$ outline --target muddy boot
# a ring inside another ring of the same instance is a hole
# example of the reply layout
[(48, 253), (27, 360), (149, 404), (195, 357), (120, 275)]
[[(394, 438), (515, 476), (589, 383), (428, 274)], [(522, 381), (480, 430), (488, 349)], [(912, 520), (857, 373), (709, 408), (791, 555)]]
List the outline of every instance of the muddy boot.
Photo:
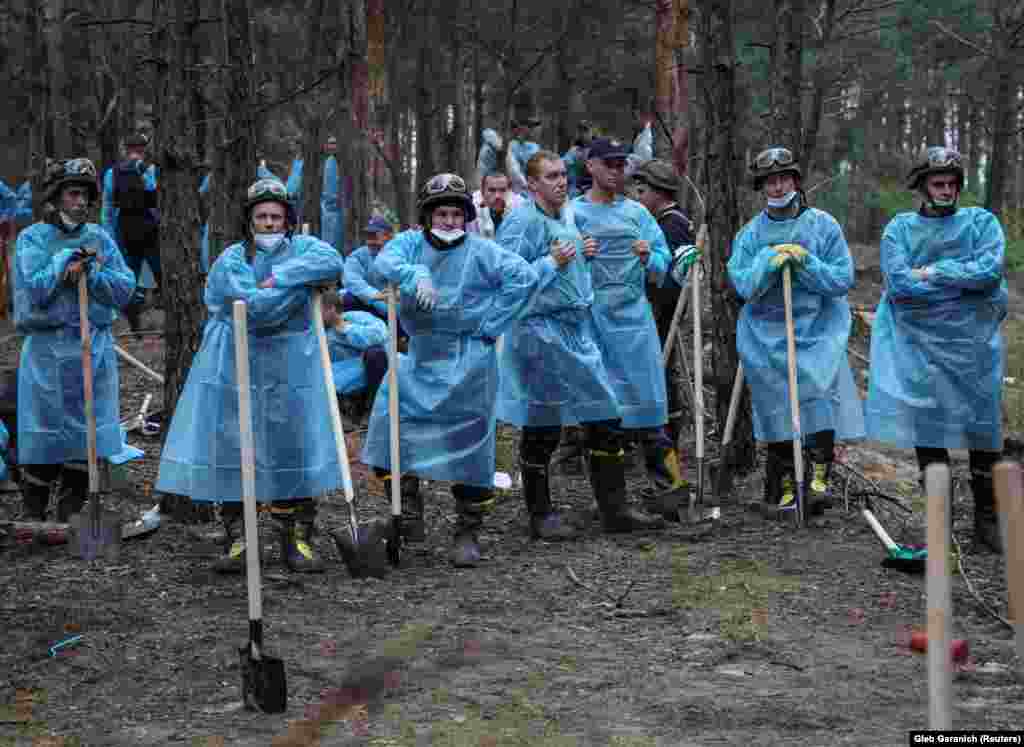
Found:
[(560, 441), (550, 460), (550, 465), (559, 469), (566, 474), (583, 474), (583, 457), (585, 452), (584, 441), (584, 429), (580, 426), (567, 426), (563, 428)]
[(985, 546), (997, 554), (1002, 554), (1004, 550), (1001, 531), (995, 504), (992, 475), (990, 471), (981, 471), (971, 470), (971, 489), (974, 500), (974, 540), (976, 544)]
[(69, 463), (64, 465), (61, 475), (57, 504), (57, 521), (63, 523), (69, 522), (70, 517), (81, 512), (88, 497), (88, 467), (83, 463)]
[(22, 496), (24, 513), (27, 519), (38, 521), (45, 521), (47, 508), (51, 492), (51, 483), (40, 479), (31, 474), (28, 470), (23, 470), (20, 485), (20, 491)]
[(807, 502), (807, 514), (811, 516), (822, 515), (830, 504), (829, 487), (829, 481), (831, 473), (831, 462), (808, 462), (804, 484), (804, 492)]
[[(403, 539), (408, 542), (422, 543), (426, 539), (423, 498), (420, 492), (420, 480), (414, 475), (403, 475), (400, 479), (400, 488), (402, 504), (401, 511), (401, 534)], [(390, 490), (390, 484), (388, 480), (387, 485)]]
[(794, 508), (796, 500), (796, 485), (794, 477), (795, 473), (792, 461), (780, 459), (769, 452), (766, 458), (766, 469), (763, 500), (767, 508), (781, 510)]
[(661, 439), (655, 443), (645, 443), (645, 462), (648, 476), (651, 486), (643, 492), (642, 497), (645, 509), (652, 514), (661, 516), (667, 520), (676, 522), (680, 521), (679, 509), (683, 504), (688, 504), (691, 486), (683, 476), (677, 449), (670, 447), (668, 439)]
[(135, 332), (139, 331), (141, 324), (141, 316), (143, 308), (143, 304), (133, 299), (131, 302), (122, 309), (125, 318), (128, 322), (131, 330)]
[(590, 466), (590, 480), (595, 500), (598, 506), (604, 531), (614, 533), (665, 529), (665, 521), (660, 517), (651, 516), (630, 506), (627, 501), (624, 456), (621, 451), (616, 454), (592, 449), (589, 456)]
[(560, 541), (574, 538), (577, 534), (561, 514), (554, 510), (550, 498), (549, 469), (546, 464), (535, 464), (520, 460), (520, 466), (523, 485), (522, 492), (530, 517), (531, 534), (533, 538), (550, 541)]
[(324, 571), (323, 563), (315, 552), (313, 541), (315, 533), (316, 504), (312, 499), (285, 503), (279, 509), (276, 505), (273, 512), (280, 526), (281, 556), (283, 561), (291, 571), (301, 573), (319, 573)]
[(481, 561), (481, 553), (478, 535), (483, 523), (483, 517), (492, 510), (495, 502), (491, 493), (488, 489), (456, 484), (452, 486), (458, 517), (454, 533), (453, 543), (449, 558), (455, 567), (474, 567)]
[(240, 574), (246, 571), (246, 545), (244, 529), (244, 517), (241, 503), (224, 504), (222, 511), (222, 519), (225, 531), (225, 553), (213, 563), (213, 569), (216, 573), (225, 574)]

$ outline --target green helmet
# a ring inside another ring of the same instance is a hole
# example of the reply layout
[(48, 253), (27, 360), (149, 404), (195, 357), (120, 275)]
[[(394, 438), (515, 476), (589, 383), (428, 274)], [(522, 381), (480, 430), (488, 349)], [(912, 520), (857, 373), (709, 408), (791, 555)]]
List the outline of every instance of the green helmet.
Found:
[(92, 161), (86, 158), (75, 158), (48, 162), (43, 185), (44, 201), (53, 204), (58, 200), (62, 189), (66, 186), (74, 184), (81, 185), (89, 188), (91, 201), (95, 202), (99, 193), (96, 168)]
[(802, 179), (802, 172), (798, 162), (791, 150), (783, 147), (770, 147), (758, 154), (750, 165), (750, 176), (753, 188), (757, 191), (761, 189), (764, 181), (767, 177), (778, 174), (792, 174), (798, 179)]
[(907, 178), (907, 189), (912, 190), (918, 190), (927, 176), (940, 173), (952, 173), (957, 177), (959, 190), (963, 189), (965, 174), (963, 159), (960, 153), (955, 150), (941, 146), (932, 146), (923, 149)]
[(462, 208), (465, 214), (465, 222), (469, 223), (476, 219), (476, 210), (464, 180), (460, 176), (450, 173), (442, 173), (432, 177), (424, 184), (419, 193), (417, 207), (421, 225), (427, 226), (429, 213), (437, 206), (455, 204)]
[(633, 179), (644, 183), (657, 190), (675, 195), (682, 186), (681, 181), (675, 171), (673, 164), (665, 160), (653, 159), (641, 163), (633, 175)]

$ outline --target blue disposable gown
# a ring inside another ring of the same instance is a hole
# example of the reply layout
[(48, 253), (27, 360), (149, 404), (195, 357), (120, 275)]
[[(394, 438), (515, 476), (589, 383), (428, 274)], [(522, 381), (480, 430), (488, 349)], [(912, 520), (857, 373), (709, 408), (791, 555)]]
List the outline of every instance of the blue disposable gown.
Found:
[[(400, 322), (410, 336), (409, 353), (399, 360), (400, 470), (425, 478), (486, 487), (493, 485), (498, 371), (494, 340), (524, 311), (532, 295), (553, 281), (556, 271), (554, 261), (549, 259), (532, 268), (526, 261), (491, 241), (469, 233), (460, 245), (440, 252), (429, 244), (420, 229), (401, 232), (381, 250), (374, 264), (386, 279), (400, 288)], [(371, 466), (390, 469), (388, 378), (377, 392), (362, 460)], [(440, 298), (432, 313), (419, 310), (414, 302), (417, 280), (429, 277)]]
[(32, 186), (30, 181), (26, 181), (16, 189), (16, 198), (15, 219), (20, 223), (27, 223), (32, 220), (33, 210), (33, 201)]
[(48, 223), (39, 222), (22, 231), (17, 240), (14, 273), (14, 315), (17, 330), (26, 336), (21, 352), (18, 376), (18, 461), (23, 464), (57, 464), (87, 458), (82, 352), (77, 285), (66, 285), (61, 277), (75, 249), (95, 246), (98, 255), (88, 277), (90, 331), (98, 457), (108, 457), (121, 452), (118, 371), (111, 332), (117, 309), (129, 303), (136, 281), (111, 236), (98, 225), (86, 224), (70, 234)]
[(323, 240), (335, 248), (338, 252), (343, 254), (344, 238), (344, 216), (339, 198), (339, 179), (337, 159), (333, 156), (329, 156), (324, 162), (320, 205), (321, 227), (321, 236)]
[(1, 179), (0, 182), (0, 222), (10, 221), (14, 219), (15, 214), (17, 197), (15, 192), (8, 187)]
[[(246, 258), (246, 243), (233, 244), (216, 259), (206, 282), (205, 299), (209, 314), (200, 350), (195, 357), (172, 420), (161, 458), (157, 490), (191, 497), (195, 501), (241, 501), (241, 464), (232, 303), (239, 299), (248, 303), (248, 329), (257, 499), (263, 501), (313, 497), (339, 487), (341, 482), (316, 336), (311, 324), (311, 285), (337, 280), (343, 267), (340, 256), (330, 247), (315, 237), (298, 235), (284, 241), (271, 251), (257, 251), (250, 265)], [(275, 287), (261, 289), (256, 286), (273, 274)]]
[(508, 147), (507, 164), (511, 190), (528, 197), (528, 188), (526, 180), (527, 164), (531, 157), (540, 150), (540, 146), (534, 142), (530, 141), (510, 140)]
[[(665, 238), (655, 219), (640, 203), (620, 196), (609, 204), (592, 202), (584, 195), (572, 201), (576, 223), (583, 236), (598, 239), (599, 253), (589, 264), (595, 297), (592, 313), (597, 341), (622, 413), (622, 427), (632, 429), (660, 427), (667, 422), (667, 397), (659, 337), (645, 288), (648, 273), (660, 287), (671, 259)], [(635, 240), (648, 240), (651, 251), (646, 269), (632, 249)]]
[(577, 248), (577, 257), (534, 299), (524, 316), (507, 331), (501, 358), (498, 409), (498, 419), (519, 427), (568, 425), (603, 420), (619, 420), (621, 413), (594, 337), (590, 312), (594, 297), (589, 269), (583, 257), (581, 236), (575, 224), (571, 205), (564, 206), (560, 219), (550, 218), (532, 199), (507, 216), (500, 226), (497, 240), (504, 248), (519, 255), (532, 265), (549, 261), (550, 244), (557, 239), (573, 242)]
[[(870, 386), (866, 410), (869, 437), (907, 448), (914, 446), (1001, 450), (1001, 396), (1005, 354), (999, 325), (1006, 315), (1008, 295), (1003, 273), (1005, 242), (1003, 230), (995, 216), (981, 208), (969, 207), (947, 217), (925, 217), (917, 213), (898, 214), (884, 230), (880, 256), (886, 285), (872, 328)], [(911, 269), (932, 266), (933, 274), (927, 281), (913, 278)]]
[(286, 184), (289, 202), (292, 206), (297, 224), (301, 225), (303, 218), (303, 204), (302, 195), (303, 169), (304, 161), (300, 158), (295, 158), (292, 162)]
[(269, 178), (276, 179), (283, 182), (278, 176), (262, 163), (257, 166), (256, 173), (256, 179), (262, 179)]
[(346, 323), (343, 329), (329, 328), (326, 333), (332, 364), (335, 388), (339, 394), (348, 394), (363, 390), (367, 385), (365, 366), (362, 355), (368, 349), (375, 346), (384, 346), (388, 338), (387, 324), (370, 313), (359, 311), (343, 312), (342, 317)]
[(388, 308), (385, 302), (374, 298), (387, 284), (386, 280), (374, 265), (375, 256), (371, 251), (368, 246), (364, 245), (351, 253), (345, 261), (344, 280), (345, 289), (361, 301), (385, 315)]
[(7, 430), (2, 421), (0, 421), (0, 481), (4, 481), (8, 479), (8, 468), (6, 460), (9, 440), (9, 435)]
[(502, 146), (502, 142), (501, 138), (495, 130), (489, 128), (482, 130), (482, 143), (479, 151), (477, 165), (477, 174), (481, 182), (484, 177), (499, 171), (498, 154)]
[(737, 325), (737, 346), (751, 392), (755, 437), (762, 442), (787, 441), (794, 437), (788, 387), (787, 340), (781, 271), (771, 269), (772, 246), (788, 243), (799, 244), (809, 252), (804, 264), (793, 269), (792, 291), (801, 429), (804, 435), (834, 429), (839, 440), (864, 437), (863, 407), (851, 375), (846, 349), (852, 320), (846, 296), (854, 281), (854, 265), (840, 226), (828, 213), (810, 207), (794, 219), (774, 220), (764, 210), (741, 230), (735, 240), (727, 270), (736, 289), (745, 300)]

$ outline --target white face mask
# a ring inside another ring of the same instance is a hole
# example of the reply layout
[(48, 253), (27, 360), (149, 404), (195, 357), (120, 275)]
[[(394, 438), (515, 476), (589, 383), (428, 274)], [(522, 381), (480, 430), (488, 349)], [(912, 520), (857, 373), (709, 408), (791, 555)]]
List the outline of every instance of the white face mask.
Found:
[(269, 233), (255, 234), (254, 238), (259, 248), (265, 251), (273, 250), (285, 237), (285, 233)]
[(465, 235), (465, 231), (461, 229), (456, 229), (449, 231), (435, 228), (430, 231), (439, 240), (446, 243), (452, 243), (459, 240)]
[(767, 197), (766, 200), (768, 206), (772, 208), (779, 209), (785, 208), (789, 206), (797, 196), (797, 192), (795, 190), (790, 192), (779, 198), (775, 198)]
[(75, 221), (65, 212), (61, 210), (60, 215), (61, 222), (68, 231), (73, 231), (81, 225), (82, 221)]

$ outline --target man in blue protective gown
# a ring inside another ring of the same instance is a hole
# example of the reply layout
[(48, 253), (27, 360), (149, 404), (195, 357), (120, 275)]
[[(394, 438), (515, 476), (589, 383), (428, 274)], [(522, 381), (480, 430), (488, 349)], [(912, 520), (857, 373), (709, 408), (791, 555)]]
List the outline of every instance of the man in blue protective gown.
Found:
[(583, 256), (584, 249), (596, 250), (597, 241), (591, 237), (585, 245), (574, 220), (572, 207), (567, 204), (567, 178), (565, 165), (557, 154), (542, 149), (527, 162), (527, 177), (532, 199), (509, 215), (498, 232), (498, 243), (534, 265), (553, 260), (563, 269), (506, 335), (502, 354), (498, 410), (499, 419), (522, 429), (519, 453), (524, 495), (534, 538), (557, 540), (573, 537), (574, 532), (552, 506), (549, 485), (549, 461), (558, 444), (562, 426), (584, 424), (586, 447), (592, 454), (592, 487), (606, 531), (617, 532), (651, 528), (665, 523), (627, 506), (623, 471), (612, 477), (601, 459), (621, 449), (620, 409), (594, 338), (590, 310), (595, 300), (589, 268)]
[(532, 140), (534, 131), (541, 123), (539, 119), (531, 118), (526, 118), (511, 122), (512, 136), (508, 144), (508, 151), (506, 159), (506, 168), (512, 191), (524, 197), (528, 197), (528, 189), (526, 181), (526, 166), (530, 158), (540, 149), (540, 145)]
[(388, 331), (386, 323), (370, 313), (362, 311), (344, 311), (343, 302), (337, 291), (324, 292), (322, 304), (326, 336), (331, 360), (335, 387), (340, 400), (362, 399), (360, 411), (365, 413), (372, 405), (378, 388), (388, 367), (386, 344), (388, 339)]
[[(404, 231), (387, 244), (376, 259), (375, 269), (400, 291), (399, 316), (410, 337), (409, 352), (399, 360), (400, 466), (406, 474), (402, 479), (403, 525), (407, 540), (416, 541), (424, 539), (423, 506), (418, 487), (418, 478), (452, 481), (458, 517), (450, 559), (456, 567), (475, 566), (480, 560), (478, 533), (484, 517), (492, 509), (495, 460), (496, 400), (499, 374), (494, 341), (525, 310), (532, 296), (556, 279), (557, 263), (549, 257), (533, 266), (489, 240), (465, 232), (465, 224), (475, 218), (475, 209), (463, 178), (453, 174), (438, 174), (427, 181), (418, 196), (419, 229)], [(388, 380), (382, 382), (371, 417), (363, 458), (383, 478), (390, 469)]]
[[(666, 388), (659, 336), (645, 289), (648, 280), (661, 287), (671, 260), (665, 237), (656, 220), (642, 204), (623, 196), (628, 147), (606, 137), (592, 141), (587, 166), (594, 180), (588, 192), (572, 201), (577, 226), (584, 237), (596, 238), (597, 248), (585, 250), (595, 295), (592, 313), (597, 342), (621, 409), (623, 437), (618, 445), (591, 458), (591, 480), (617, 495), (626, 491), (623, 473), (625, 436), (631, 436), (641, 441), (648, 464), (674, 457), (660, 435), (668, 417)], [(651, 510), (678, 521), (678, 491), (649, 492), (644, 496)], [(613, 504), (625, 498), (605, 498)]]
[(352, 252), (345, 260), (343, 302), (345, 311), (365, 311), (373, 314), (383, 321), (387, 321), (387, 306), (381, 295), (387, 282), (373, 264), (383, 246), (393, 237), (393, 226), (381, 216), (372, 216), (368, 222), (365, 230), (366, 243)]
[(342, 272), (342, 258), (333, 248), (315, 237), (293, 234), (295, 225), (285, 185), (276, 179), (258, 179), (248, 190), (244, 216), (247, 234), (244, 240), (225, 249), (213, 264), (206, 283), (205, 300), (209, 314), (202, 342), (177, 405), (161, 457), (157, 490), (191, 497), (193, 501), (222, 502), (228, 549), (214, 567), (218, 572), (239, 573), (245, 569), (240, 442), (232, 303), (238, 299), (247, 302), (257, 501), (272, 502), (271, 510), (280, 523), (283, 559), (292, 570), (309, 573), (324, 569), (312, 543), (316, 514), (315, 497), (340, 487), (341, 480), (318, 349), (311, 317), (312, 286), (334, 284)]
[(914, 448), (921, 471), (930, 463), (949, 463), (948, 448), (968, 449), (973, 497), (975, 541), (1000, 553), (1002, 545), (994, 504), (992, 469), (1002, 450), (1001, 398), (1005, 353), (999, 327), (1007, 312), (1008, 293), (1004, 275), (1005, 236), (996, 216), (979, 207), (957, 207), (964, 180), (964, 163), (959, 153), (943, 147), (927, 148), (908, 176), (908, 188), (921, 193), (921, 210), (899, 214), (886, 226), (880, 248), (885, 287), (872, 328), (870, 386), (866, 410), (869, 437), (905, 448)]
[(345, 233), (342, 185), (336, 156), (337, 148), (337, 139), (332, 135), (327, 138), (323, 147), (325, 158), (323, 166), (320, 202), (320, 234), (322, 239), (344, 256), (345, 252)]
[[(764, 501), (781, 509), (795, 508), (796, 479), (805, 480), (808, 509), (814, 514), (823, 508), (836, 439), (854, 439), (864, 437), (863, 407), (855, 387), (846, 352), (851, 323), (847, 294), (855, 279), (853, 261), (841, 228), (831, 215), (808, 206), (800, 186), (801, 170), (791, 150), (785, 148), (768, 148), (756, 157), (750, 168), (752, 187), (763, 192), (767, 206), (736, 235), (727, 269), (737, 292), (746, 300), (737, 323), (737, 347), (751, 394), (755, 436), (767, 450)], [(800, 421), (808, 456), (804, 475), (796, 475), (793, 458), (793, 430), (788, 384), (787, 339), (782, 273), (785, 266), (791, 267), (793, 308)]]
[(130, 302), (136, 281), (112, 237), (100, 226), (86, 221), (98, 198), (97, 172), (91, 160), (80, 158), (50, 164), (44, 183), (44, 219), (23, 231), (17, 240), (14, 273), (14, 309), (16, 330), (25, 336), (18, 371), (17, 451), (23, 476), (22, 493), (27, 515), (44, 520), (52, 485), (59, 479), (62, 487), (57, 506), (57, 520), (63, 522), (79, 511), (88, 493), (87, 432), (78, 292), (78, 279), (83, 272), (87, 276), (97, 456), (106, 459), (123, 451), (119, 414), (119, 380), (111, 327), (120, 309)]

